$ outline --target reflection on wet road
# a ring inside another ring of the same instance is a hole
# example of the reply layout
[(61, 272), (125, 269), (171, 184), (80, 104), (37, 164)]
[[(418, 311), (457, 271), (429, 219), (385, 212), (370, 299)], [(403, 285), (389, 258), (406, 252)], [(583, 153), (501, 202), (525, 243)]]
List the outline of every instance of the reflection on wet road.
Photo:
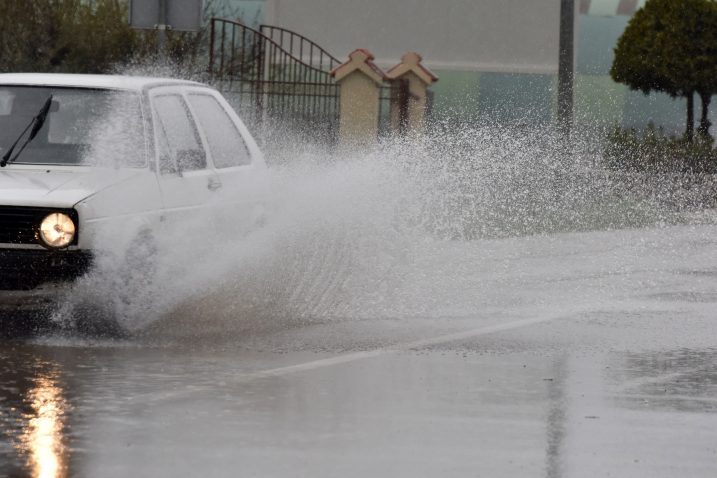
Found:
[(8, 459), (8, 471), (13, 470), (10, 474), (27, 475), (39, 478), (60, 478), (68, 475), (68, 451), (66, 445), (65, 417), (69, 406), (63, 395), (64, 391), (59, 375), (60, 366), (56, 363), (44, 360), (36, 355), (22, 353), (20, 358), (27, 363), (18, 363), (3, 356), (5, 365), (1, 378), (0, 397), (0, 417), (6, 445), (0, 449), (5, 458), (15, 455), (15, 460)]
[(64, 444), (65, 439), (63, 422), (66, 404), (62, 396), (62, 389), (57, 386), (54, 374), (50, 373), (46, 375), (38, 377), (34, 388), (30, 390), (28, 398), (32, 407), (32, 413), (24, 417), (27, 421), (19, 447), (21, 453), (29, 456), (29, 466), (33, 475), (42, 478), (60, 477), (65, 475), (67, 454)]
[(63, 391), (52, 368), (30, 366), (24, 372), (37, 374), (34, 379), (18, 383), (16, 374), (2, 374), (2, 429), (11, 447), (2, 448), (0, 476), (60, 477), (65, 476), (192, 476), (200, 470), (213, 470), (212, 476), (598, 476), (712, 476), (716, 468), (717, 385), (705, 370), (715, 370), (717, 350), (652, 352), (638, 356), (628, 353), (593, 354), (571, 353), (549, 356), (538, 353), (490, 354), (420, 350), (370, 358), (274, 377), (246, 380), (245, 376), (268, 364), (280, 367), (290, 359), (312, 360), (315, 354), (281, 355), (243, 350), (199, 351), (188, 357), (181, 349), (119, 347), (67, 355), (65, 347), (22, 346), (14, 349), (12, 355), (28, 359), (36, 353), (46, 362), (71, 372)]
[[(648, 244), (624, 240), (623, 236), (573, 236), (484, 244), (494, 267), (470, 283), (473, 291), (457, 290), (449, 275), (417, 279), (403, 294), (418, 301), (431, 282), (442, 312), (391, 317), (346, 317), (203, 339), (200, 334), (178, 336), (157, 332), (134, 340), (95, 342), (75, 337), (50, 336), (0, 342), (0, 477), (261, 476), (261, 477), (717, 477), (717, 274), (686, 274), (685, 270), (717, 270), (717, 254), (710, 247), (681, 249), (678, 234)], [(454, 270), (480, 263), (464, 251), (450, 263), (449, 254), (431, 258), (441, 265), (422, 264), (422, 270)], [(620, 237), (619, 247), (609, 248), (604, 242)], [(687, 240), (693, 229), (679, 230)]]

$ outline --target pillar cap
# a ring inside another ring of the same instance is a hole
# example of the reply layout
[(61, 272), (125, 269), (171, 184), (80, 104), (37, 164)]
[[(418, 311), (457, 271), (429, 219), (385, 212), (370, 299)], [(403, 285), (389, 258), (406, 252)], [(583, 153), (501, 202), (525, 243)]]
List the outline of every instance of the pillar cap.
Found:
[(371, 52), (365, 49), (355, 49), (349, 56), (349, 61), (333, 69), (330, 74), (339, 82), (347, 76), (355, 71), (359, 71), (379, 85), (388, 79), (385, 72), (373, 62), (375, 58)]
[(430, 85), (438, 81), (438, 77), (429, 69), (422, 64), (422, 56), (415, 52), (408, 52), (401, 57), (401, 62), (389, 70), (385, 75), (391, 80), (395, 80), (409, 73), (413, 73), (421, 79), (426, 85)]

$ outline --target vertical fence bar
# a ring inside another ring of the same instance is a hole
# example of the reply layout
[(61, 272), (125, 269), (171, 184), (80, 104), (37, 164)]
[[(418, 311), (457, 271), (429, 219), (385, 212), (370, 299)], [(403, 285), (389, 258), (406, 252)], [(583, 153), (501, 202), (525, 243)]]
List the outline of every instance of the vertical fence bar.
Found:
[(235, 52), (236, 44), (235, 46), (236, 32), (236, 27), (232, 28), (231, 37), (230, 61), (229, 64), (230, 75), (229, 79), (230, 89), (233, 84), (233, 82), (235, 75), (234, 67), (235, 57)]
[(214, 59), (215, 36), (215, 25), (216, 19), (212, 18), (210, 22), (210, 35), (209, 58), (209, 66), (208, 71), (211, 77), (214, 73), (214, 63), (215, 57)]
[(220, 73), (223, 78), (224, 72), (224, 68), (225, 46), (226, 27), (226, 23), (222, 22), (222, 29), (220, 43)]

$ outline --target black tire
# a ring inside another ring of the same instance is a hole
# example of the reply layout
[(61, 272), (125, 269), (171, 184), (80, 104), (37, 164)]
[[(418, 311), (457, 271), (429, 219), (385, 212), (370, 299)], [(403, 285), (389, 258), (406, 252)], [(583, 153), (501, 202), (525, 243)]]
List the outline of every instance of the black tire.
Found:
[(152, 291), (157, 265), (156, 257), (157, 247), (152, 235), (147, 231), (143, 231), (131, 242), (125, 254), (124, 261), (114, 270), (108, 272), (113, 278), (108, 285), (112, 297), (89, 297), (73, 304), (72, 311), (74, 328), (81, 336), (96, 338), (127, 338), (136, 327), (133, 326), (137, 315), (149, 312), (152, 302)]
[(150, 314), (154, 300), (154, 287), (158, 265), (157, 256), (158, 247), (151, 233), (145, 230), (134, 239), (128, 248), (125, 256), (125, 260), (118, 272), (118, 285), (116, 310), (123, 316), (119, 319), (132, 320), (143, 314)]
[(83, 301), (77, 304), (74, 304), (72, 312), (74, 317), (74, 331), (83, 337), (96, 338), (123, 338), (127, 336), (127, 331), (120, 324), (112, 310), (106, 306), (97, 303), (93, 301)]
[(30, 337), (57, 330), (57, 326), (50, 319), (50, 311), (39, 310), (31, 312), (22, 311), (12, 312), (0, 312), (0, 339), (20, 339)]

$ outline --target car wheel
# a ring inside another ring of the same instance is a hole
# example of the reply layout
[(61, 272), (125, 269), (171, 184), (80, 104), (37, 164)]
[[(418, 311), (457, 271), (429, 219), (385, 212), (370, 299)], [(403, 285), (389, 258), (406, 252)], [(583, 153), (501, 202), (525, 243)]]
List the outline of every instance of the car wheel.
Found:
[(9, 339), (22, 338), (52, 332), (58, 328), (49, 320), (50, 312), (45, 310), (29, 312), (23, 311), (10, 312), (6, 311), (0, 311), (0, 339)]
[(103, 271), (109, 279), (100, 289), (107, 295), (101, 297), (96, 294), (74, 300), (72, 305), (73, 329), (83, 336), (101, 338), (126, 338), (144, 322), (151, 309), (157, 264), (156, 257), (157, 246), (151, 234), (146, 231), (139, 234), (128, 246), (122, 259), (113, 265), (112, 270)]
[(149, 231), (143, 231), (132, 242), (126, 251), (124, 263), (119, 267), (116, 307), (119, 321), (128, 329), (132, 330), (137, 328), (143, 323), (148, 323), (155, 297), (155, 288), (158, 264), (157, 256), (158, 248), (153, 236)]
[(85, 337), (98, 338), (122, 338), (127, 336), (127, 332), (120, 324), (116, 316), (110, 308), (93, 300), (83, 300), (73, 305), (72, 311), (74, 326), (74, 331)]

